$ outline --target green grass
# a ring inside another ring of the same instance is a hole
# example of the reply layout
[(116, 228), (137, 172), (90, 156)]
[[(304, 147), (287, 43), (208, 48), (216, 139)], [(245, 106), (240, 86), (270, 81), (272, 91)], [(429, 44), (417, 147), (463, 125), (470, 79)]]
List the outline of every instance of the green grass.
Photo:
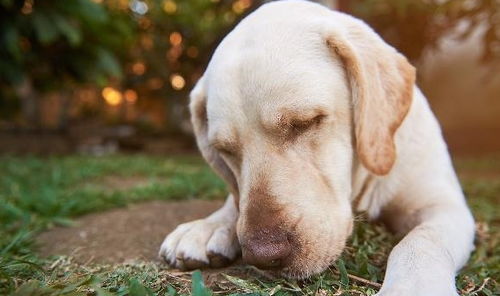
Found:
[[(71, 219), (86, 213), (101, 211), (135, 202), (156, 199), (223, 198), (225, 194), (224, 185), (198, 157), (153, 157), (136, 155), (132, 156), (111, 156), (99, 158), (76, 156), (47, 158), (29, 157), (0, 157), (0, 295), (175, 295), (192, 293), (196, 295), (252, 293), (259, 295), (374, 295), (382, 281), (387, 257), (391, 248), (397, 240), (380, 225), (372, 225), (359, 221), (343, 255), (330, 269), (305, 281), (289, 281), (271, 278), (250, 267), (238, 266), (227, 270), (206, 288), (199, 273), (184, 273), (167, 270), (165, 266), (146, 262), (112, 265), (94, 264), (87, 266), (74, 263), (70, 257), (41, 258), (37, 256), (34, 237), (40, 231), (54, 225), (71, 225)], [(468, 264), (460, 273), (457, 284), (462, 295), (500, 295), (498, 284), (500, 276), (500, 216), (499, 212), (500, 192), (500, 158), (466, 159), (455, 161), (459, 172), (467, 172), (461, 180), (478, 223), (477, 247)], [(120, 184), (108, 184), (110, 178), (123, 177), (132, 182), (121, 189)]]

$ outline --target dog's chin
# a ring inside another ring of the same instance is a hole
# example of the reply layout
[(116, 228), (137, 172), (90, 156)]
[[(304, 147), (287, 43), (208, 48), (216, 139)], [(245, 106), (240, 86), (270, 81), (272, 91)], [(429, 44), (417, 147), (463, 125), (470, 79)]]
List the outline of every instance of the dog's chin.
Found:
[(341, 254), (336, 254), (327, 257), (321, 260), (314, 260), (308, 261), (302, 260), (298, 260), (295, 262), (290, 262), (284, 269), (265, 271), (274, 277), (282, 277), (287, 279), (291, 279), (302, 280), (325, 271), (329, 266), (333, 265), (335, 261), (339, 256)]

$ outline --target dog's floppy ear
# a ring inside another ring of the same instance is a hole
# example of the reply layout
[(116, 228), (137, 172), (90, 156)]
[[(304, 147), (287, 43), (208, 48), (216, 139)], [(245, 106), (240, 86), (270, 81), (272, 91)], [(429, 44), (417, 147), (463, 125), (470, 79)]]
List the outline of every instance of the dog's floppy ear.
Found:
[(396, 161), (396, 149), (394, 139), (394, 134), (407, 114), (411, 104), (415, 79), (415, 70), (403, 56), (397, 53), (395, 49), (386, 44), (382, 39), (365, 24), (357, 22), (349, 25), (346, 34), (330, 34), (327, 38), (327, 44), (343, 61), (350, 85), (353, 102), (356, 143), (357, 154), (362, 164), (373, 173), (379, 175), (387, 175)]
[(238, 194), (237, 182), (232, 172), (220, 155), (209, 143), (208, 138), (208, 131), (207, 108), (206, 110), (207, 100), (203, 76), (198, 82), (190, 94), (190, 105), (189, 105), (191, 116), (191, 121), (198, 146), (203, 156), (208, 163), (220, 177), (224, 179), (229, 186), (230, 191), (234, 196)]

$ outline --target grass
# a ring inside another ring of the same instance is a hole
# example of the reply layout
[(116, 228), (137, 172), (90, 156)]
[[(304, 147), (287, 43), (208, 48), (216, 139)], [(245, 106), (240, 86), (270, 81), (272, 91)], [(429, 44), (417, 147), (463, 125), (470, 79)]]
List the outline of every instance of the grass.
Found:
[[(71, 219), (86, 213), (101, 211), (135, 202), (156, 199), (223, 198), (224, 194), (224, 185), (198, 157), (177, 157), (121, 156), (98, 157), (74, 156), (49, 158), (27, 157), (0, 157), (0, 295), (183, 295), (187, 294), (206, 295), (215, 293), (226, 294), (286, 295), (374, 295), (383, 279), (385, 263), (391, 247), (398, 241), (380, 225), (372, 225), (359, 221), (343, 255), (330, 269), (305, 281), (289, 281), (269, 277), (250, 267), (238, 266), (216, 274), (214, 280), (207, 279), (205, 286), (200, 273), (188, 273), (168, 270), (165, 266), (146, 262), (112, 265), (94, 264), (87, 266), (74, 263), (71, 257), (40, 258), (37, 254), (34, 238), (39, 231), (57, 225), (72, 225)], [(459, 172), (463, 172), (462, 182), (478, 224), (477, 247), (468, 264), (458, 275), (457, 285), (461, 295), (500, 295), (498, 283), (500, 276), (500, 216), (498, 206), (500, 199), (500, 157), (462, 159), (455, 162)], [(117, 176), (129, 180), (128, 184), (114, 184), (111, 179)]]

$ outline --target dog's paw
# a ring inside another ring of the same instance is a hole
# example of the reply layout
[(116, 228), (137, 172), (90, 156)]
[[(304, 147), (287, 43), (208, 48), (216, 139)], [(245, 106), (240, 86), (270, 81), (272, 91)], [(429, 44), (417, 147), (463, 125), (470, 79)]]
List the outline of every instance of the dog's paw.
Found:
[(382, 289), (374, 296), (399, 296), (403, 295), (412, 296), (459, 296), (456, 290), (454, 285), (431, 285), (431, 286), (423, 284), (421, 285), (414, 285), (406, 283), (396, 283), (389, 286), (383, 286)]
[(165, 239), (161, 246), (159, 255), (172, 267), (189, 270), (207, 267), (217, 268), (228, 265), (237, 257), (240, 252), (240, 247), (236, 236), (235, 225), (230, 225), (226, 222), (214, 221), (207, 219), (202, 219), (179, 225), (172, 233), (170, 233)]

